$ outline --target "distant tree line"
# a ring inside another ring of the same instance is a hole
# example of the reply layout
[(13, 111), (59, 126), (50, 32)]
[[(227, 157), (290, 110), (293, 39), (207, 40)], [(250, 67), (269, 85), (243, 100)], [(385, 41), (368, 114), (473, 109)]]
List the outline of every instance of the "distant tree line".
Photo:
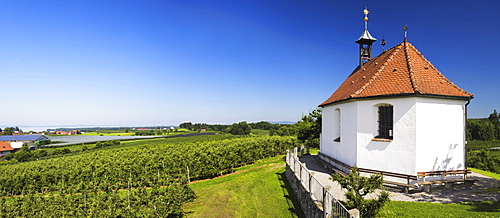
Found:
[(2, 130), (0, 127), (0, 131), (1, 135), (11, 135), (16, 132), (22, 132), (22, 130), (20, 128), (16, 126), (17, 127), (6, 127)]
[(151, 136), (158, 135), (169, 134), (169, 130), (139, 130), (134, 133), (135, 136)]
[(306, 115), (302, 115), (302, 118), (296, 123), (292, 125), (284, 125), (276, 130), (273, 129), (269, 131), (271, 136), (275, 135), (284, 136), (296, 136), (302, 143), (308, 147), (312, 147), (319, 148), (320, 141), (319, 139), (321, 131), (322, 125), (322, 112), (320, 108), (316, 108)]
[(467, 140), (480, 140), (485, 141), (496, 140), (500, 140), (500, 115), (496, 110), (491, 114), (490, 114), (488, 118), (478, 119), (467, 119)]
[(182, 123), (178, 126), (181, 128), (187, 129), (191, 131), (199, 131), (203, 129), (204, 129), (207, 131), (221, 131), (225, 129), (231, 125), (214, 124), (200, 123), (199, 123), (185, 122), (183, 123)]
[(467, 166), (491, 172), (500, 173), (500, 151), (496, 148), (500, 148), (500, 115), (495, 109), (489, 116), (488, 118), (478, 119), (468, 119), (467, 122)]
[(246, 124), (248, 123), (245, 121), (244, 121), (237, 123), (233, 123), (233, 124), (220, 132), (225, 133), (229, 133), (235, 135), (249, 135), (251, 132), (252, 128), (250, 124)]
[[(228, 133), (233, 132), (238, 133), (234, 135), (245, 135), (249, 134), (251, 129), (272, 130), (277, 130), (281, 127), (291, 125), (289, 124), (274, 124), (266, 121), (262, 121), (254, 123), (247, 123), (246, 120), (238, 123), (234, 123), (231, 125), (215, 124), (199, 123), (185, 122), (180, 124), (179, 127), (182, 128), (187, 129), (191, 131), (199, 131), (203, 130), (210, 131), (219, 131)], [(241, 134), (242, 132), (247, 134)], [(248, 125), (249, 127), (245, 126)]]
[(50, 132), (57, 131), (71, 131), (77, 129), (81, 131), (82, 132), (94, 132), (99, 131), (103, 132), (109, 130), (125, 130), (126, 132), (132, 130), (130, 129), (143, 128), (152, 129), (156, 130), (161, 129), (168, 129), (174, 126), (145, 126), (143, 127), (93, 127), (73, 128), (69, 128), (65, 127), (52, 129), (48, 129), (46, 130)]

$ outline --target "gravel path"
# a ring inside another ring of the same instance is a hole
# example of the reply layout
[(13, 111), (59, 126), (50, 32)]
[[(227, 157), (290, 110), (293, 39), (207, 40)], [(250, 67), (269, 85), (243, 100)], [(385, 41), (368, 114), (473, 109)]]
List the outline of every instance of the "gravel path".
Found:
[[(478, 180), (473, 185), (461, 184), (454, 184), (449, 189), (441, 185), (431, 187), (431, 193), (427, 193), (422, 190), (410, 190), (409, 194), (406, 194), (399, 189), (388, 188), (386, 189), (390, 194), (391, 201), (412, 201), (423, 202), (446, 203), (453, 203), (475, 201), (496, 201), (500, 200), (500, 191), (492, 192), (482, 192), (486, 189), (491, 188), (500, 188), (500, 181), (477, 173), (473, 173), (467, 177)], [(333, 172), (323, 167), (316, 161), (317, 155), (304, 155), (299, 158), (301, 162), (305, 164), (308, 169), (312, 171), (313, 175), (323, 186), (327, 187), (336, 198), (340, 200), (345, 200), (344, 193), (339, 184), (330, 180), (330, 174)]]

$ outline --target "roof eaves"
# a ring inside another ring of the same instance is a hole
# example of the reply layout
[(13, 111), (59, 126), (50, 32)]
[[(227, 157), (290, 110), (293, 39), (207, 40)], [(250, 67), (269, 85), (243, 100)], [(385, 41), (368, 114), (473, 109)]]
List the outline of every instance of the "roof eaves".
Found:
[(455, 99), (466, 100), (474, 98), (472, 97), (474, 96), (467, 97), (463, 96), (459, 96), (439, 95), (431, 94), (411, 93), (405, 93), (403, 94), (397, 94), (379, 95), (375, 96), (357, 97), (353, 97), (336, 101), (325, 104), (319, 105), (319, 107), (322, 107), (347, 101), (353, 100), (368, 99), (384, 98), (395, 97), (427, 97), (436, 98)]

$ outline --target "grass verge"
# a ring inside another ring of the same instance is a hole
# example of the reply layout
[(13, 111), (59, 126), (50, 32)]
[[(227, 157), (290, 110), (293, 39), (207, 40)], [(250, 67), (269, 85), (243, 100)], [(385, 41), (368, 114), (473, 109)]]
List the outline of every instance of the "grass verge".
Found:
[(377, 217), (500, 217), (500, 202), (487, 201), (477, 202), (467, 202), (450, 204), (446, 204), (422, 202), (391, 201), (386, 204)]
[(474, 172), (487, 176), (491, 177), (495, 179), (500, 180), (500, 174), (495, 173), (491, 172), (478, 169), (474, 168), (467, 168), (470, 169)]
[(302, 213), (294, 195), (287, 191), (291, 189), (284, 175), (285, 167), (284, 156), (282, 155), (277, 157), (269, 158), (258, 161), (254, 164), (246, 166), (236, 170), (235, 173), (213, 179), (194, 182), (190, 185), (197, 195), (197, 200), (184, 206), (184, 210), (188, 217), (303, 217)]

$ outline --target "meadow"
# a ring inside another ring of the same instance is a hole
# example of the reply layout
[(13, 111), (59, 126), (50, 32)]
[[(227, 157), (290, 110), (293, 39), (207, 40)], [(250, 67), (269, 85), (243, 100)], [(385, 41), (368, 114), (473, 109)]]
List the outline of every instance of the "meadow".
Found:
[(187, 217), (304, 217), (292, 190), (286, 180), (284, 174), (285, 170), (284, 155), (273, 157), (260, 160), (253, 164), (238, 168), (235, 172), (224, 176), (212, 179), (193, 182), (189, 186), (197, 194), (197, 199), (193, 202), (186, 204), (184, 207)]
[(80, 135), (99, 136), (126, 136), (143, 135), (143, 133), (146, 133), (156, 135), (176, 135), (185, 134), (189, 132), (195, 132), (184, 128), (178, 128), (174, 130), (162, 130), (158, 129), (146, 130), (138, 130), (126, 129), (114, 130), (110, 129), (110, 130), (105, 129), (97, 131), (85, 132)]

